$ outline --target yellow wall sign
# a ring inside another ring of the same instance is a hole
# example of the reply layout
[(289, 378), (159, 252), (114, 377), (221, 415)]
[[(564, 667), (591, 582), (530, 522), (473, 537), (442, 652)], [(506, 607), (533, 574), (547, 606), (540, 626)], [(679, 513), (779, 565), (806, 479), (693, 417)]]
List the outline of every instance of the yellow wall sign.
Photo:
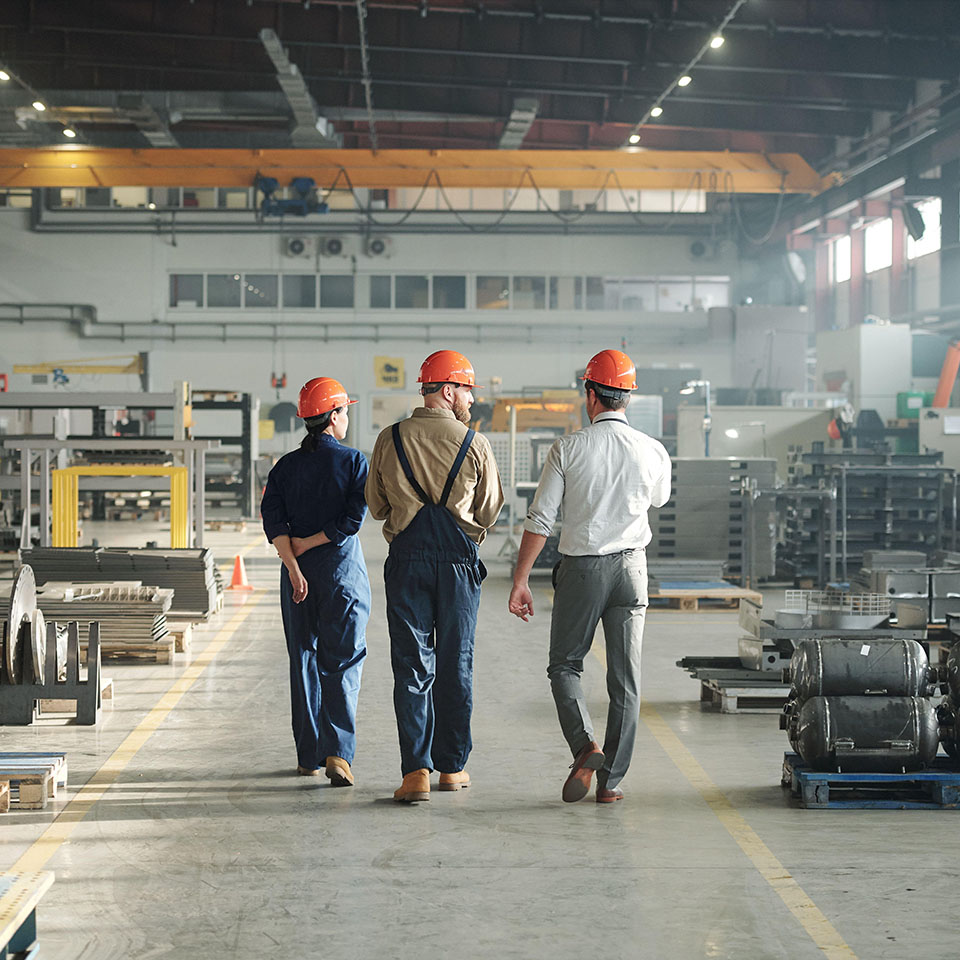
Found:
[(374, 356), (374, 365), (375, 379), (377, 388), (404, 389), (405, 383), (404, 358), (379, 356)]

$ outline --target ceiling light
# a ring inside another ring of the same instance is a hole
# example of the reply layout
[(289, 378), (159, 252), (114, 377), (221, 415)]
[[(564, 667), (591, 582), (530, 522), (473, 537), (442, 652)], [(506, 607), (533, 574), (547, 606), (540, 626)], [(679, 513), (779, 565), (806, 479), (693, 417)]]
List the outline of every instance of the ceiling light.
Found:
[(39, 112), (43, 112), (47, 109), (45, 104), (39, 100), (35, 100), (32, 104), (33, 108)]
[(156, 204), (155, 202), (151, 202), (147, 204), (149, 210), (156, 210)]
[(732, 427), (725, 430), (725, 436), (731, 439), (739, 439), (739, 431), (735, 428)]
[(659, 105), (652, 108), (650, 112), (650, 116), (654, 118), (661, 116), (663, 112), (663, 108)]
[(76, 131), (71, 128), (65, 127), (62, 132), (65, 137), (72, 139), (77, 136)]
[(629, 144), (636, 144), (640, 142), (641, 138), (638, 133), (635, 133), (629, 136)]
[(692, 78), (688, 75), (681, 76), (677, 82), (678, 87), (686, 87), (692, 82)]
[(711, 49), (718, 49), (723, 46), (725, 42), (725, 38), (722, 35), (718, 34), (711, 39), (710, 44)]
[(4, 70), (0, 69), (0, 82), (5, 82), (10, 80), (10, 75)]
[(695, 387), (691, 386), (685, 386), (679, 390), (679, 394), (687, 396), (692, 395), (695, 391)]

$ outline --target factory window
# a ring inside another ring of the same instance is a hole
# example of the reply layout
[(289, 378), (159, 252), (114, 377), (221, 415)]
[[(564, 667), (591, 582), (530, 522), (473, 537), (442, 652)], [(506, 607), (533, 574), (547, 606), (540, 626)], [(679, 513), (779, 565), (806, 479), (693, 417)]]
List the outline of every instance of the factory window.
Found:
[(515, 276), (513, 280), (513, 298), (512, 305), (513, 309), (546, 309), (546, 281), (544, 277)]
[(907, 259), (914, 259), (938, 251), (941, 246), (941, 200), (938, 196), (916, 204), (916, 208), (922, 217), (924, 224), (924, 231), (922, 237), (916, 240), (908, 236), (907, 241)]
[(582, 278), (550, 277), (549, 284), (549, 308), (563, 310), (578, 310), (582, 308)]
[(619, 310), (619, 278), (586, 277), (586, 310)]
[(676, 312), (685, 312), (691, 309), (693, 301), (693, 285), (690, 277), (664, 277), (658, 279), (658, 307), (659, 311)]
[(373, 275), (369, 277), (370, 285), (370, 307), (374, 309), (390, 309), (392, 305), (392, 298), (391, 294), (392, 282), (392, 275)]
[(729, 306), (729, 278), (723, 277), (695, 277), (694, 281), (692, 307), (705, 310), (715, 307), (724, 307)]
[(148, 203), (148, 188), (136, 187), (114, 187), (111, 191), (111, 202), (113, 207), (118, 208), (145, 208)]
[(239, 307), (241, 303), (241, 286), (239, 274), (207, 274), (207, 307)]
[(109, 207), (111, 204), (111, 192), (110, 188), (104, 187), (97, 187), (95, 188), (85, 188), (85, 206), (90, 207)]
[(890, 267), (892, 263), (892, 221), (889, 217), (870, 224), (865, 230), (864, 239), (864, 268), (866, 273), (870, 273)]
[(834, 280), (837, 284), (849, 281), (851, 277), (851, 264), (852, 260), (851, 251), (851, 239), (848, 234), (837, 238), (833, 245), (834, 263)]
[(234, 209), (247, 209), (250, 207), (249, 198), (249, 191), (245, 188), (220, 188), (217, 192), (217, 204), (219, 208)]
[(428, 280), (427, 276), (411, 275), (396, 275), (395, 280), (395, 308), (400, 309), (428, 309)]
[(633, 311), (652, 311), (657, 309), (657, 282), (653, 279), (623, 279), (621, 287), (621, 309)]
[(276, 275), (245, 274), (243, 280), (244, 306), (258, 308), (276, 307), (278, 303), (278, 280)]
[(466, 276), (434, 276), (432, 301), (434, 309), (466, 309)]
[(309, 275), (287, 274), (282, 277), (283, 303), (284, 308), (316, 308), (316, 275)]
[(204, 306), (204, 277), (200, 274), (172, 274), (170, 278), (170, 289), (169, 306), (174, 307), (190, 307), (199, 308)]
[(477, 276), (476, 281), (476, 303), (477, 309), (508, 309), (510, 293), (508, 276)]
[(337, 309), (354, 308), (354, 275), (322, 275), (320, 279), (320, 308)]
[(184, 189), (182, 193), (182, 206), (185, 208), (216, 208), (217, 204), (217, 192), (216, 188), (194, 188), (192, 189)]

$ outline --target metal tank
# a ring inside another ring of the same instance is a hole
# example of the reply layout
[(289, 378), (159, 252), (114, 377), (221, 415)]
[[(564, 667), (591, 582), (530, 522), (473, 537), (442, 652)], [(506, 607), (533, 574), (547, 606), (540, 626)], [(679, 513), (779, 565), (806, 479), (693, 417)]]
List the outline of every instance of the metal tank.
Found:
[(801, 704), (795, 700), (788, 703), (781, 721), (795, 750), (814, 769), (824, 771), (863, 772), (897, 772), (923, 769), (932, 763), (938, 750), (939, 736), (937, 713), (932, 703), (921, 697), (852, 696), (830, 697), (816, 696)]
[(960, 702), (951, 695), (943, 700), (937, 708), (937, 717), (939, 725), (939, 735), (944, 748), (948, 755), (954, 759), (960, 761)]
[(906, 639), (806, 639), (798, 643), (790, 663), (790, 680), (793, 696), (801, 702), (819, 696), (885, 695), (889, 697), (914, 697), (931, 695), (937, 680), (937, 671), (929, 667), (927, 656), (919, 641)]

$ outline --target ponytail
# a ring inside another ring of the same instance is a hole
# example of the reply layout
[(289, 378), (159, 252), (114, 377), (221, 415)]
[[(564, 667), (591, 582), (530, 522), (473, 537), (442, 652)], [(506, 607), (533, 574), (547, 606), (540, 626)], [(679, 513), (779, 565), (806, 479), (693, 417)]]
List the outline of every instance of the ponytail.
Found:
[(308, 452), (312, 452), (316, 450), (318, 445), (318, 439), (329, 426), (333, 413), (341, 411), (344, 407), (340, 406), (319, 416), (305, 419), (305, 424), (307, 428), (307, 433), (301, 442), (300, 449)]

